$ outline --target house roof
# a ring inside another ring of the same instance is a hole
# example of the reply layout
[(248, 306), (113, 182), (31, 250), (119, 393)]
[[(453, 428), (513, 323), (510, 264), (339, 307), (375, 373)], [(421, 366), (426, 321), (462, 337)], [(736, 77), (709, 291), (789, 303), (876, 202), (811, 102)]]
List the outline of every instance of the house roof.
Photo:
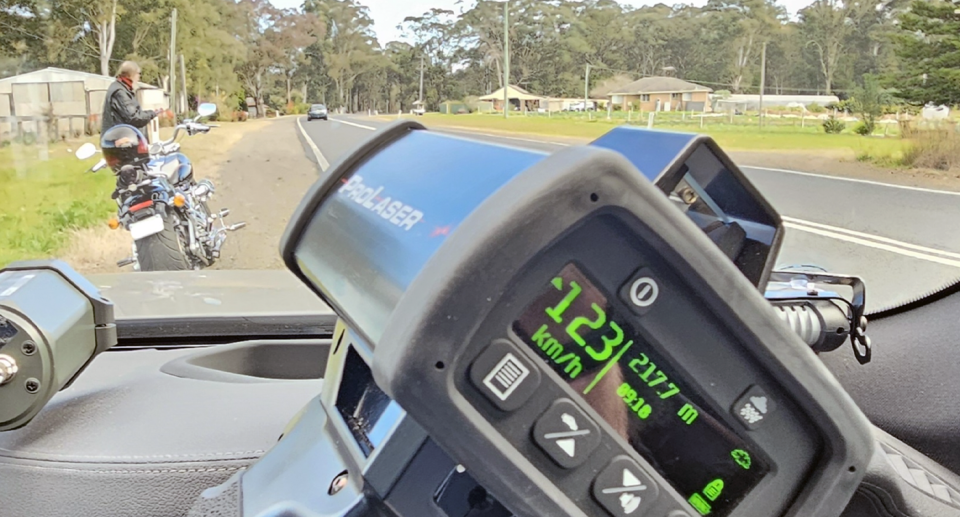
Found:
[(657, 76), (658, 77), (646, 77), (623, 86), (608, 94), (608, 96), (615, 95), (629, 95), (659, 93), (673, 93), (703, 91), (708, 92), (713, 92), (711, 88), (686, 81), (677, 78)]
[[(508, 88), (508, 92), (509, 99), (528, 100), (542, 100), (545, 98), (543, 97), (531, 94), (522, 88), (511, 84)], [(479, 98), (479, 100), (487, 101), (494, 100), (502, 100), (504, 96), (504, 88), (500, 88), (494, 92)]]

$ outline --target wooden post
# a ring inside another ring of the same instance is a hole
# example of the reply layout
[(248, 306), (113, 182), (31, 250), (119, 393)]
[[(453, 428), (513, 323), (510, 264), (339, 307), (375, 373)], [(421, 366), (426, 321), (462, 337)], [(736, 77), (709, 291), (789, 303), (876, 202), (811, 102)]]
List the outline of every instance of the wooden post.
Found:
[(648, 116), (648, 120), (647, 129), (652, 129), (654, 125), (655, 113), (656, 112), (651, 111)]
[(759, 98), (759, 125), (762, 129), (765, 115), (763, 108), (763, 101), (765, 86), (765, 79), (766, 75), (765, 71), (767, 42), (765, 40), (762, 47), (760, 89)]
[(509, 41), (509, 1), (504, 1), (504, 78), (503, 82), (504, 92), (504, 104), (503, 108), (504, 114), (504, 118), (508, 118), (509, 104), (509, 96), (508, 92), (510, 83), (510, 64)]
[(171, 32), (169, 53), (168, 90), (172, 110), (176, 110), (175, 83), (175, 69), (176, 55), (175, 51), (176, 45), (176, 31), (177, 9), (173, 7), (171, 15)]
[(182, 101), (181, 113), (186, 114), (189, 110), (189, 104), (187, 94), (185, 64), (184, 56), (180, 54), (181, 83), (182, 89), (181, 95)]

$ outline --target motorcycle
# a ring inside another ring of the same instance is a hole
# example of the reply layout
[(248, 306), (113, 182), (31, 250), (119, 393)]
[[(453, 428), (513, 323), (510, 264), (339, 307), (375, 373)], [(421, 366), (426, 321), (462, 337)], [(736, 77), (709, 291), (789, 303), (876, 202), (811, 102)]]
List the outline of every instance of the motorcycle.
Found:
[[(118, 267), (132, 266), (137, 271), (194, 270), (210, 267), (219, 257), (227, 233), (245, 227), (244, 222), (228, 225), (223, 220), (229, 213), (228, 208), (212, 214), (207, 203), (216, 191), (213, 183), (206, 179), (197, 181), (194, 176), (192, 163), (180, 150), (178, 138), (183, 132), (190, 136), (207, 133), (216, 126), (204, 124), (200, 121), (216, 112), (216, 105), (207, 103), (198, 106), (198, 118), (184, 120), (175, 127), (171, 138), (148, 145), (142, 133), (131, 126), (120, 125), (110, 129), (101, 136), (101, 151), (105, 156), (88, 170), (94, 173), (109, 166), (116, 174), (116, 187), (111, 197), (118, 205), (117, 215), (107, 223), (113, 230), (122, 227), (129, 231), (133, 240), (131, 257), (118, 261)], [(83, 160), (92, 157), (97, 151), (95, 144), (86, 143), (76, 151), (76, 158)]]

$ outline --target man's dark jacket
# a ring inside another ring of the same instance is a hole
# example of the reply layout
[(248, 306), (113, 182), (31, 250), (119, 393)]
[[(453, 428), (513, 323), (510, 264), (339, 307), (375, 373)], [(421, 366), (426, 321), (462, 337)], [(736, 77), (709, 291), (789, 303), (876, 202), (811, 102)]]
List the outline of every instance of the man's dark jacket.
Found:
[(102, 133), (119, 124), (128, 124), (138, 128), (142, 128), (157, 115), (154, 111), (142, 111), (133, 91), (118, 79), (108, 89), (105, 99), (102, 120)]

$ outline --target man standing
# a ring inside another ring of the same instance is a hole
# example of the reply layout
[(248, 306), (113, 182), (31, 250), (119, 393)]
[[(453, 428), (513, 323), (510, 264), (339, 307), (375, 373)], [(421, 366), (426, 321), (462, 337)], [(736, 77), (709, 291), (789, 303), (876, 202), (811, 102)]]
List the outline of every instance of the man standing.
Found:
[(119, 124), (129, 124), (139, 129), (144, 127), (154, 118), (164, 111), (163, 109), (148, 111), (142, 111), (135, 94), (134, 87), (140, 78), (140, 67), (134, 61), (125, 61), (119, 67), (117, 81), (112, 84), (107, 91), (103, 111), (101, 133)]

